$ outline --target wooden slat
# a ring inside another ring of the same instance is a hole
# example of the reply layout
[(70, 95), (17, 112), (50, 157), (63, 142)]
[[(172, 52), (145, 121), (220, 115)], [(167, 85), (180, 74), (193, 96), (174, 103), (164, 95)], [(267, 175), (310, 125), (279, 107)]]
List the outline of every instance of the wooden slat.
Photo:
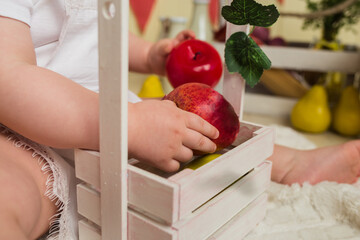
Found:
[[(253, 171), (232, 185), (219, 195), (212, 199), (199, 209), (192, 213), (189, 217), (174, 224), (173, 228), (178, 230), (180, 240), (195, 240), (204, 239), (208, 237), (221, 227), (249, 204), (267, 189), (270, 183), (271, 163), (265, 162)], [(245, 229), (247, 226), (243, 226)]]
[[(292, 47), (263, 46), (262, 46), (261, 47), (262, 49), (272, 62), (272, 68), (285, 69), (297, 70), (301, 71), (305, 70), (310, 71), (323, 72), (336, 71), (348, 73), (353, 73), (360, 72), (360, 51), (356, 51), (352, 52), (348, 51), (337, 51), (317, 50), (308, 48)], [(223, 56), (225, 47), (223, 43), (215, 43), (214, 46), (217, 49), (221, 56)]]
[(101, 240), (101, 233), (99, 228), (88, 222), (84, 220), (80, 220), (78, 223), (79, 229), (79, 240)]
[(244, 108), (244, 112), (252, 114), (266, 115), (275, 116), (288, 117), (293, 107), (297, 103), (298, 99), (293, 99), (282, 97), (268, 95), (253, 93), (246, 93), (245, 95)]
[(130, 206), (136, 209), (141, 207), (141, 210), (159, 218), (168, 223), (172, 223), (178, 219), (179, 203), (179, 188), (178, 184), (173, 183), (155, 175), (133, 166), (129, 165), (128, 167), (129, 187), (128, 185), (129, 192), (128, 197), (129, 197), (128, 201)]
[(93, 186), (99, 191), (100, 191), (100, 156), (99, 152), (91, 151), (76, 149), (74, 154), (75, 156), (75, 171), (76, 177), (85, 182)]
[(92, 189), (85, 185), (85, 184), (82, 183), (77, 185), (77, 197), (78, 213), (85, 217), (94, 223), (100, 226), (101, 226), (101, 214), (100, 195), (97, 191)]
[(170, 227), (156, 222), (148, 218), (129, 209), (128, 214), (129, 227), (128, 230), (128, 239), (131, 240), (178, 240), (177, 232)]
[(54, 151), (61, 156), (66, 159), (67, 159), (70, 164), (73, 164), (74, 162), (74, 149), (61, 149), (53, 148)]
[(233, 239), (240, 240), (244, 238), (248, 233), (252, 231), (261, 220), (263, 220), (266, 214), (267, 199), (267, 195), (268, 194), (264, 193), (251, 203), (243, 210), (235, 216), (224, 226), (217, 231), (210, 237), (206, 240), (226, 240)]
[(333, 51), (319, 50), (291, 47), (280, 47), (262, 46), (263, 51), (264, 51), (272, 62), (272, 67), (275, 68), (288, 69), (301, 70), (316, 71), (321, 72), (336, 71), (348, 73), (355, 73), (360, 71), (360, 52)]
[(128, 32), (129, 4), (128, 0), (98, 0), (99, 50), (99, 65), (100, 115), (100, 155), (101, 205), (102, 238), (105, 240), (127, 240), (127, 128), (127, 102), (128, 80)]

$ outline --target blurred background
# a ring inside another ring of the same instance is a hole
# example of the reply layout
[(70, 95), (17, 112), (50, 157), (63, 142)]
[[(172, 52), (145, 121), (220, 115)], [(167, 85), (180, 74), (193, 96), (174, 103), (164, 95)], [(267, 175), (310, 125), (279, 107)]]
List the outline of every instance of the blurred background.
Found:
[[(252, 88), (246, 85), (243, 111), (245, 120), (266, 125), (276, 124), (291, 127), (305, 134), (319, 146), (342, 142), (360, 136), (360, 7), (360, 0), (256, 0), (256, 2), (266, 5), (274, 4), (280, 13), (279, 19), (269, 28), (257, 28), (250, 34), (254, 41), (267, 53), (281, 62), (296, 62), (297, 58), (301, 58), (301, 62), (292, 66), (296, 68), (283, 67), (274, 61), (271, 70), (265, 70), (258, 84)], [(219, 52), (223, 56), (225, 41), (225, 21), (221, 16), (221, 6), (232, 1), (222, 0), (130, 0), (130, 31), (146, 40), (154, 42), (164, 37), (173, 37), (180, 31), (184, 29), (193, 29), (200, 39), (211, 43)], [(129, 80), (129, 88), (141, 97), (160, 98), (173, 89), (165, 77), (150, 75), (130, 73)], [(332, 53), (316, 61), (314, 51)], [(222, 93), (222, 79), (215, 89)], [(294, 48), (306, 51), (304, 55), (293, 51)], [(332, 70), (351, 68), (351, 71), (343, 72)], [(280, 46), (285, 52), (278, 51)], [(336, 61), (339, 55), (342, 61)], [(323, 133), (315, 137), (314, 133)], [(316, 18), (310, 18), (315, 14)], [(306, 65), (305, 69), (300, 68)]]
[[(129, 23), (130, 31), (143, 38), (150, 41), (157, 41), (163, 34), (163, 23), (162, 19), (168, 17), (180, 17), (180, 28), (184, 27), (189, 28), (194, 16), (194, 0), (130, 0), (131, 6), (130, 19)], [(281, 15), (276, 23), (269, 28), (271, 38), (280, 37), (289, 43), (299, 43), (312, 44), (320, 40), (322, 36), (322, 32), (321, 28), (313, 28), (303, 29), (305, 19), (294, 17), (282, 17)], [(280, 13), (305, 13), (310, 12), (306, 0), (260, 0), (256, 1), (265, 5), (272, 4), (276, 5)], [(350, 30), (345, 26), (341, 28), (337, 37), (338, 41), (351, 47), (360, 45), (360, 21), (353, 25)], [(227, 1), (221, 0), (209, 0), (209, 15), (214, 32), (218, 31), (223, 23), (220, 15), (220, 11), (216, 12), (220, 5)], [(147, 75), (130, 74), (129, 88), (136, 93), (138, 93)], [(216, 22), (213, 20), (217, 18), (219, 19)]]

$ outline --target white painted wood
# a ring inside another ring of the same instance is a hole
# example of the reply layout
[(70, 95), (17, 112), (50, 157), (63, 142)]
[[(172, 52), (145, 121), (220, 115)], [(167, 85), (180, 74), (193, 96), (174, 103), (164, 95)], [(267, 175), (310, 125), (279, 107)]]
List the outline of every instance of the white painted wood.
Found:
[(178, 240), (177, 233), (172, 227), (161, 224), (146, 217), (129, 209), (128, 214), (129, 227), (128, 230), (128, 239), (131, 240)]
[(179, 220), (191, 213), (196, 208), (221, 191), (233, 182), (238, 178), (246, 173), (250, 170), (258, 165), (267, 158), (273, 154), (274, 133), (273, 129), (268, 128), (267, 130), (243, 143), (235, 148), (227, 152), (216, 159), (197, 169), (190, 175), (179, 179), (175, 175), (168, 179), (175, 182), (180, 185), (180, 202)]
[(75, 160), (75, 173), (77, 178), (91, 185), (99, 191), (100, 191), (100, 153), (95, 151), (91, 151), (76, 149), (74, 154)]
[[(262, 49), (271, 61), (272, 63), (272, 68), (314, 71), (320, 72), (337, 71), (348, 73), (355, 73), (360, 71), (360, 51), (356, 51), (352, 52), (348, 51), (336, 51), (318, 50), (309, 48), (291, 47), (265, 46), (261, 46)], [(225, 45), (224, 43), (214, 43), (214, 47), (218, 50), (219, 54), (223, 57), (224, 53)]]
[(283, 97), (266, 95), (262, 94), (250, 93), (245, 93), (245, 99), (244, 104), (243, 111), (247, 113), (265, 115), (285, 117), (288, 117), (293, 107), (299, 99), (287, 98)]
[[(233, 218), (236, 214), (242, 210), (267, 189), (270, 182), (271, 166), (271, 162), (265, 162), (256, 168), (246, 176), (236, 182), (220, 194), (215, 197), (193, 213), (188, 217), (174, 224), (173, 228), (177, 230), (179, 235), (179, 239), (184, 240), (195, 240), (204, 239), (208, 237), (227, 222)], [(245, 225), (241, 228), (246, 228), (248, 231), (252, 229)]]
[(258, 223), (263, 220), (266, 214), (267, 199), (267, 195), (268, 194), (264, 193), (257, 198), (257, 199), (252, 202), (243, 210), (235, 216), (225, 225), (206, 240), (232, 240), (230, 239), (238, 240), (242, 239), (255, 228)]
[[(129, 239), (142, 240), (142, 239), (151, 240), (199, 240), (208, 237), (233, 218), (238, 213), (265, 191), (270, 182), (271, 162), (264, 162), (247, 175), (237, 181), (222, 192), (206, 203), (186, 218), (170, 226), (161, 223), (129, 209), (128, 214), (129, 221), (128, 224), (128, 233)], [(79, 203), (82, 207), (86, 206), (86, 209), (79, 210), (83, 216), (96, 223), (102, 224), (98, 220), (100, 217), (100, 194), (84, 185), (78, 185)]]
[(100, 193), (86, 185), (82, 183), (81, 183), (77, 185), (77, 197), (78, 213), (85, 217), (94, 223), (100, 226), (101, 226), (101, 206)]
[(101, 233), (99, 228), (93, 224), (85, 220), (81, 220), (78, 222), (79, 230), (79, 240), (101, 240)]
[(70, 164), (74, 164), (74, 149), (61, 149), (53, 148), (54, 151), (61, 156), (67, 160)]
[[(245, 89), (245, 82), (241, 75), (238, 73), (229, 73), (229, 72), (226, 66), (224, 64), (224, 68), (223, 91), (223, 95), (229, 102), (234, 108), (234, 109), (236, 113), (239, 117), (240, 121), (242, 120), (242, 116), (243, 110), (242, 112), (243, 101)], [(230, 37), (232, 33), (239, 31), (245, 31), (247, 30), (247, 26), (242, 26), (234, 25), (228, 22), (226, 24), (227, 29), (226, 30), (226, 40)], [(222, 52), (222, 57), (224, 54), (224, 52)]]
[[(241, 127), (246, 127), (251, 133), (250, 139), (241, 139), (240, 144), (216, 159), (194, 171), (191, 169), (185, 169), (167, 178), (152, 173), (131, 165), (128, 166), (128, 203), (133, 208), (151, 215), (169, 224), (173, 223), (189, 215), (192, 211), (217, 194), (250, 170), (258, 165), (273, 153), (274, 134), (274, 130), (263, 126), (246, 122), (241, 122)], [(82, 180), (93, 185), (97, 188), (98, 179), (94, 174), (99, 171), (99, 154), (92, 151), (77, 150), (75, 156), (77, 176), (80, 176)], [(258, 151), (259, 147), (263, 150)]]
[[(128, 187), (129, 191), (128, 196), (128, 204), (134, 208), (139, 208), (141, 205), (141, 210), (160, 218), (166, 222), (173, 222), (177, 220), (179, 192), (179, 186), (166, 180), (166, 179), (136, 167), (129, 165), (128, 168)], [(100, 191), (100, 156), (98, 152), (77, 149), (75, 152), (75, 157), (76, 169), (75, 167), (76, 177), (93, 186), (96, 190)]]
[(129, 2), (126, 0), (98, 0), (99, 44), (100, 115), (100, 159), (101, 203), (102, 238), (105, 240), (127, 240), (127, 128), (127, 102), (128, 80), (128, 32)]
[(176, 222), (178, 218), (179, 206), (179, 185), (173, 183), (165, 179), (153, 174), (147, 172), (143, 170), (133, 166), (129, 165), (128, 168), (129, 179), (129, 183), (128, 190), (129, 188), (128, 201), (130, 207), (138, 208), (150, 214), (159, 218), (168, 223)]
[(316, 71), (321, 72), (336, 71), (348, 73), (355, 73), (360, 71), (360, 52), (332, 51), (309, 49), (305, 48), (291, 47), (284, 47), (262, 46), (262, 49), (272, 62), (272, 67), (275, 68), (288, 69), (301, 70)]

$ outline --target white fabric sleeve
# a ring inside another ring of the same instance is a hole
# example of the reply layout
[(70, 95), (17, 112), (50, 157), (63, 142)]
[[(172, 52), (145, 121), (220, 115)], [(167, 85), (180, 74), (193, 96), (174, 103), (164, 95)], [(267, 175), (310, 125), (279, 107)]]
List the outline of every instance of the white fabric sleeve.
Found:
[(128, 93), (128, 102), (135, 103), (142, 101), (143, 100), (136, 95), (136, 94), (129, 90)]
[(11, 18), (18, 20), (25, 23), (30, 26), (31, 22), (31, 17), (33, 6), (34, 5), (32, 0), (0, 0), (0, 16)]

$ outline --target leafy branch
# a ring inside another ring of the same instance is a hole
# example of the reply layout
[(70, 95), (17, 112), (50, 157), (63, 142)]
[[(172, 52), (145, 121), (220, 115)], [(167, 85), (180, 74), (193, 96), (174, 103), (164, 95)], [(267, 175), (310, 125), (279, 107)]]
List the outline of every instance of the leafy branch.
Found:
[[(243, 32), (235, 32), (227, 40), (225, 44), (225, 63), (230, 73), (239, 72), (249, 86), (254, 87), (260, 80), (260, 78), (263, 73), (264, 69), (269, 69), (271, 66), (271, 62), (266, 55), (250, 36), (250, 35)], [(279, 13), (274, 5), (264, 6), (258, 3), (254, 0), (233, 0), (230, 6), (224, 6), (222, 9), (222, 15), (226, 21), (236, 25), (249, 25), (261, 27), (268, 27), (274, 24), (277, 20), (279, 16)]]
[(336, 5), (332, 7), (328, 8), (324, 10), (319, 10), (315, 12), (309, 13), (304, 13), (286, 12), (282, 12), (281, 15), (283, 17), (294, 17), (310, 19), (314, 19), (328, 16), (336, 14), (346, 10), (347, 9), (357, 2), (359, 1), (357, 0), (346, 0), (346, 1), (339, 3)]
[(309, 27), (318, 28), (322, 29), (323, 39), (330, 42), (335, 40), (341, 28), (346, 27), (345, 29), (350, 30), (352, 25), (356, 24), (360, 19), (360, 0), (306, 0), (307, 8), (313, 13), (326, 13), (325, 15), (320, 17), (314, 18), (305, 18), (304, 24), (303, 26), (305, 29)]

